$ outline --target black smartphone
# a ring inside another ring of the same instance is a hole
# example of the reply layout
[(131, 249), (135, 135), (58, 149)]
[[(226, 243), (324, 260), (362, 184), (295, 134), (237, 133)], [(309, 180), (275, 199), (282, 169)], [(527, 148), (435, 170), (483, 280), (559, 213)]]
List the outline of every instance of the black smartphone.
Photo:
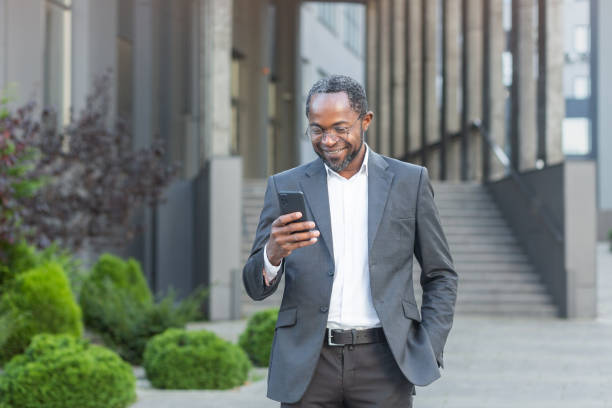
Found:
[(301, 212), (303, 217), (293, 222), (298, 222), (307, 221), (304, 196), (303, 192), (299, 191), (278, 191), (278, 197), (281, 213), (282, 215), (287, 214), (295, 212)]

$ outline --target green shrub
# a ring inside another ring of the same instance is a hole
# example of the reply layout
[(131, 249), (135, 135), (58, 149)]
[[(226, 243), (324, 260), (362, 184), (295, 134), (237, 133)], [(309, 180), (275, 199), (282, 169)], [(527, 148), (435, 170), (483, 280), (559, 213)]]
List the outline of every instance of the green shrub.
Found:
[(85, 282), (81, 293), (80, 302), (83, 309), (85, 324), (100, 335), (106, 345), (116, 351), (126, 360), (134, 364), (140, 364), (146, 343), (152, 337), (172, 327), (181, 329), (189, 321), (197, 319), (200, 315), (200, 307), (207, 292), (198, 289), (189, 297), (181, 302), (175, 302), (175, 297), (172, 291), (157, 303), (153, 301), (137, 261), (124, 261), (113, 256), (103, 255), (95, 266), (92, 273)]
[(144, 365), (148, 379), (154, 387), (166, 389), (226, 389), (241, 385), (246, 381), (250, 367), (250, 363), (244, 351), (239, 347), (218, 337), (213, 333), (204, 330), (191, 332), (179, 329), (170, 329), (165, 332), (152, 338), (147, 345), (144, 355)]
[(83, 340), (66, 335), (55, 335), (43, 334), (35, 337), (25, 353), (14, 357), (5, 367), (4, 375), (0, 377), (0, 407), (25, 408), (43, 407), (48, 408), (116, 408), (126, 407), (136, 400), (135, 379), (131, 367), (111, 351), (99, 346), (91, 345)]
[(0, 299), (0, 316), (3, 316), (2, 322), (5, 332), (3, 336), (4, 342), (0, 346), (0, 363), (25, 350), (34, 335), (41, 333), (65, 333), (78, 337), (82, 335), (81, 311), (74, 299), (67, 279), (60, 265), (56, 263), (50, 262), (20, 274), (10, 283)]
[(53, 244), (42, 250), (37, 249), (23, 241), (11, 245), (6, 243), (2, 244), (2, 251), (5, 256), (4, 264), (0, 264), (0, 293), (2, 293), (2, 288), (3, 284), (8, 282), (18, 275), (24, 272), (50, 262), (58, 263), (62, 268), (68, 277), (73, 292), (77, 298), (84, 280), (85, 272), (79, 260), (73, 257), (69, 251), (61, 248), (57, 244)]
[(278, 309), (274, 308), (258, 312), (251, 316), (248, 322), (245, 330), (241, 335), (239, 339), (239, 344), (246, 352), (249, 356), (252, 362), (257, 366), (263, 367), (268, 366), (269, 362), (276, 321), (278, 316)]
[(610, 245), (610, 250), (612, 253), (612, 230), (610, 230), (608, 234), (608, 237)]

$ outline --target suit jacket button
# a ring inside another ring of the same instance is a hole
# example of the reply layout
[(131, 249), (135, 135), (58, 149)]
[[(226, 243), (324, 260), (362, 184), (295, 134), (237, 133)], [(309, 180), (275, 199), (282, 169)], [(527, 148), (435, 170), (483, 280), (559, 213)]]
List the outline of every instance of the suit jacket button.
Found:
[(320, 309), (321, 312), (324, 313), (328, 311), (328, 307), (326, 306), (321, 306)]
[(334, 270), (330, 270), (329, 272), (328, 270), (328, 275), (333, 276), (334, 274)]

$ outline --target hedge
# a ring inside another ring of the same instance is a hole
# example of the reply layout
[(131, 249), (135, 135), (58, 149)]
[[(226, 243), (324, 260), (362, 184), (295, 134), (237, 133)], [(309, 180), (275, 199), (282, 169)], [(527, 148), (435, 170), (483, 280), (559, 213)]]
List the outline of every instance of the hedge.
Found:
[(5, 367), (5, 372), (0, 378), (0, 407), (7, 408), (90, 408), (125, 408), (136, 400), (135, 386), (136, 382), (131, 366), (120, 359), (115, 353), (100, 346), (91, 345), (85, 341), (68, 335), (57, 335), (43, 334), (35, 337), (25, 353), (14, 357)]
[(0, 338), (0, 364), (25, 350), (34, 336), (41, 333), (66, 333), (79, 338), (82, 334), (81, 311), (72, 294), (68, 280), (63, 270), (59, 264), (50, 262), (20, 274), (16, 276), (12, 282), (5, 286), (5, 290), (0, 299), (0, 316), (2, 316), (3, 334)]
[(218, 337), (213, 333), (205, 330), (199, 331), (187, 331), (179, 329), (169, 329), (162, 334), (156, 336), (148, 342), (144, 355), (144, 367), (148, 378), (154, 387), (166, 389), (226, 389), (241, 385), (246, 381), (251, 366), (248, 358), (244, 351), (239, 347)]
[(248, 322), (245, 330), (241, 335), (239, 339), (239, 344), (246, 352), (253, 363), (257, 366), (264, 367), (268, 366), (269, 362), (272, 343), (274, 335), (275, 326), (278, 316), (278, 309), (274, 308), (258, 312), (251, 316)]

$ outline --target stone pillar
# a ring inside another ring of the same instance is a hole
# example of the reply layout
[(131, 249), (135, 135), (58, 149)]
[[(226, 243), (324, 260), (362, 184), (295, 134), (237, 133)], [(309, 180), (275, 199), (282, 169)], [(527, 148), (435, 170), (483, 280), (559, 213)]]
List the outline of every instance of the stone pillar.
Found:
[(462, 180), (479, 180), (481, 176), (481, 140), (478, 134), (470, 131), (470, 124), (473, 120), (482, 118), (482, 86), (483, 30), (482, 12), (483, 8), (482, 0), (463, 0), (463, 38), (462, 83), (462, 133)]
[(377, 135), (376, 130), (378, 127), (379, 113), (377, 96), (379, 92), (377, 77), (378, 69), (377, 59), (378, 47), (378, 33), (379, 29), (378, 20), (378, 0), (369, 0), (366, 5), (366, 22), (367, 26), (366, 31), (366, 90), (370, 108), (374, 113), (374, 124), (367, 130), (366, 141), (373, 149), (377, 150)]
[(536, 98), (534, 72), (534, 59), (535, 45), (533, 11), (534, 4), (533, 0), (512, 0), (512, 21), (511, 46), (513, 61), (511, 130), (511, 139), (512, 153), (511, 158), (513, 165), (521, 171), (535, 168), (537, 150), (536, 119)]
[(406, 26), (405, 22), (406, 4), (406, 0), (393, 0), (393, 11), (392, 15), (393, 27), (392, 48), (393, 64), (392, 95), (393, 99), (392, 106), (392, 149), (394, 157), (403, 157), (406, 152), (405, 136), (405, 107), (406, 69), (405, 40)]
[(94, 81), (104, 73), (110, 72), (111, 82), (109, 94), (111, 101), (109, 124), (113, 122), (116, 102), (117, 43), (117, 0), (102, 1), (90, 0), (73, 0), (72, 7), (72, 93), (71, 99), (76, 113), (85, 106), (87, 96), (90, 92)]
[(562, 149), (562, 124), (565, 114), (565, 101), (563, 91), (563, 68), (564, 64), (563, 49), (563, 0), (538, 0), (539, 19), (538, 30), (538, 145), (537, 158), (544, 160), (548, 166), (563, 161), (564, 157)]
[(200, 115), (202, 119), (200, 135), (202, 139), (200, 144), (201, 148), (200, 155), (202, 162), (213, 156), (229, 156), (231, 146), (231, 100), (230, 96), (232, 28), (232, 0), (200, 0), (200, 23), (201, 37), (200, 66), (203, 71), (200, 80), (200, 92), (202, 99)]
[(210, 287), (207, 313), (211, 320), (227, 319), (238, 316), (233, 315), (235, 300), (232, 295), (235, 291), (233, 277), (240, 266), (240, 258), (241, 236), (240, 231), (241, 207), (242, 163), (240, 157), (231, 157), (231, 69), (233, 0), (200, 0), (199, 14), (200, 44), (200, 72), (199, 89), (201, 101), (199, 115), (203, 119), (200, 123), (200, 154), (202, 169), (196, 181), (196, 208), (201, 210), (201, 216), (196, 213), (196, 238), (195, 251), (198, 257), (197, 263), (197, 273), (194, 277), (194, 282), (201, 282)]
[(0, 0), (0, 90), (5, 90), (10, 83), (15, 85), (14, 99), (10, 101), (14, 106), (20, 106), (29, 101), (35, 101), (40, 108), (43, 98), (44, 52), (45, 2), (41, 0), (24, 1), (20, 0)]
[(380, 37), (378, 45), (380, 54), (379, 65), (380, 76), (379, 85), (380, 89), (377, 109), (378, 109), (379, 132), (378, 137), (378, 152), (384, 155), (391, 155), (391, 134), (392, 130), (390, 121), (392, 105), (391, 82), (391, 36), (392, 34), (390, 26), (391, 18), (391, 0), (379, 0), (380, 4), (380, 21)]
[[(502, 80), (502, 69), (501, 58), (505, 45), (505, 34), (502, 21), (503, 5), (503, 0), (486, 0), (483, 17), (484, 25), (484, 61), (483, 116), (483, 125), (487, 129), (492, 140), (503, 149), (505, 144), (505, 100), (504, 95), (505, 91)], [(494, 180), (501, 178), (505, 173), (504, 167), (491, 150), (487, 148), (488, 155), (482, 159), (488, 162), (489, 179)]]
[(440, 158), (441, 162), (440, 179), (458, 181), (461, 173), (460, 164), (460, 144), (456, 141), (452, 142), (447, 138), (452, 134), (461, 130), (458, 100), (460, 73), (460, 55), (459, 48), (461, 3), (456, 0), (444, 0), (442, 13), (443, 17), (442, 28), (443, 32), (442, 68), (443, 81), (442, 100), (441, 127), (442, 146)]
[(421, 136), (422, 82), (422, 0), (408, 0), (407, 9), (407, 41), (406, 41), (408, 61), (407, 84), (407, 102), (406, 113), (408, 132), (408, 149), (411, 153), (421, 148), (422, 144)]
[(234, 17), (233, 47), (240, 55), (239, 63), (240, 69), (239, 78), (233, 78), (232, 81), (238, 81), (239, 95), (238, 113), (240, 118), (239, 129), (239, 146), (240, 154), (243, 159), (243, 169), (245, 178), (266, 178), (268, 174), (268, 105), (273, 102), (268, 100), (268, 90), (272, 68), (271, 51), (274, 32), (274, 17), (271, 13), (266, 0), (235, 0), (234, 5), (235, 10)]
[(296, 104), (301, 104), (301, 98), (299, 92), (300, 87), (297, 72), (299, 68), (298, 64), (300, 44), (298, 35), (299, 31), (299, 16), (300, 0), (276, 0), (276, 28), (275, 37), (277, 44), (275, 52), (276, 59), (275, 64), (279, 80), (277, 84), (278, 117), (282, 119), (278, 130), (280, 139), (275, 144), (275, 172), (285, 170), (295, 166), (299, 153), (298, 144), (295, 136), (297, 131), (297, 123), (301, 123), (296, 118)]
[[(422, 146), (428, 146), (435, 142), (439, 141), (439, 133), (438, 106), (436, 96), (436, 75), (437, 43), (436, 39), (437, 19), (438, 15), (437, 10), (438, 1), (423, 0), (422, 5), (423, 18), (422, 33), (422, 104), (423, 108), (422, 113)], [(427, 166), (432, 179), (439, 179), (439, 152), (431, 151), (427, 151), (423, 156), (423, 164)]]

